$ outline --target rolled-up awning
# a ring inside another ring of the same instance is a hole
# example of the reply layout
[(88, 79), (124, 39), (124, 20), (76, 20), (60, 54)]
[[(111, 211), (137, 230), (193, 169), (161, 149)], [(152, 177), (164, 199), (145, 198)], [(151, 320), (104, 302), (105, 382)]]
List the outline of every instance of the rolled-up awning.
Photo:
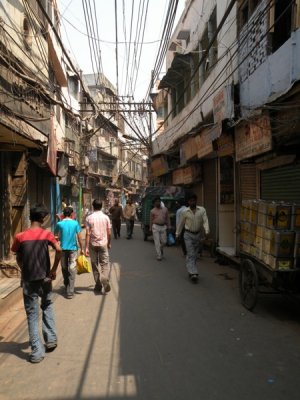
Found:
[(171, 64), (171, 65), (166, 74), (162, 79), (159, 84), (158, 89), (162, 89), (164, 88), (176, 86), (183, 78), (184, 72), (191, 69), (191, 53), (185, 54), (180, 54), (176, 53), (176, 54)]

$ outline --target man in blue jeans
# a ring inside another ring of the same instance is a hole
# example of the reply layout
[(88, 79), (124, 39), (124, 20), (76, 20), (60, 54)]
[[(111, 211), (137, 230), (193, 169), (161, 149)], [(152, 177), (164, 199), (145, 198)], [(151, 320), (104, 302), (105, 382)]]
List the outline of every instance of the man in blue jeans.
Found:
[(64, 218), (57, 223), (55, 231), (58, 233), (58, 237), (60, 241), (62, 250), (63, 251), (61, 261), (62, 272), (64, 280), (64, 284), (66, 289), (66, 296), (68, 299), (72, 299), (74, 295), (74, 288), (76, 275), (77, 271), (76, 268), (76, 264), (78, 245), (80, 246), (81, 254), (83, 254), (83, 248), (82, 241), (80, 236), (81, 228), (77, 220), (72, 219), (73, 210), (72, 207), (66, 206), (63, 212)]
[[(48, 212), (43, 205), (38, 205), (30, 209), (30, 215), (31, 225), (29, 229), (16, 235), (11, 250), (17, 254), (17, 261), (22, 273), (22, 281), (24, 305), (27, 317), (31, 353), (28, 360), (32, 363), (39, 363), (44, 359), (45, 351), (53, 351), (57, 346), (57, 337), (54, 316), (52, 298), (52, 282), (55, 278), (61, 255), (61, 249), (53, 234), (41, 227)], [(42, 343), (39, 333), (39, 297), (41, 297), (42, 321), (42, 331), (45, 347)], [(49, 245), (55, 249), (56, 251), (53, 267), (50, 269)]]

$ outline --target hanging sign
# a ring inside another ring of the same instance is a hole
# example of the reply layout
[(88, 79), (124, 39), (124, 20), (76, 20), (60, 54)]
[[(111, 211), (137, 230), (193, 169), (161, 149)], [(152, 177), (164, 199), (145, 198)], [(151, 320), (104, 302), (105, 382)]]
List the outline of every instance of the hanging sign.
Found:
[(50, 126), (50, 130), (48, 139), (47, 160), (47, 164), (51, 172), (54, 176), (56, 176), (57, 170), (57, 153), (56, 136), (54, 126), (54, 117), (55, 116), (51, 115)]
[(152, 176), (156, 176), (155, 177), (166, 174), (168, 171), (168, 164), (164, 156), (160, 156), (160, 157), (153, 159), (151, 163), (151, 168)]
[(233, 89), (232, 85), (228, 85), (228, 86), (223, 87), (216, 95), (213, 99), (213, 110), (214, 122), (217, 123), (221, 122), (221, 121), (226, 119), (230, 119), (234, 117), (234, 112), (233, 93)]
[(189, 160), (194, 157), (197, 156), (198, 151), (196, 142), (195, 137), (192, 137), (188, 139), (181, 145), (181, 156), (183, 159), (181, 162)]
[(234, 152), (234, 145), (233, 138), (231, 134), (222, 134), (217, 140), (216, 142), (217, 146), (217, 153), (218, 157), (224, 157), (222, 156), (232, 155)]
[(238, 161), (252, 157), (263, 153), (272, 150), (272, 136), (269, 117), (267, 115), (263, 115), (255, 120), (250, 122), (245, 121), (241, 123), (236, 127), (235, 132), (235, 143), (236, 161)]

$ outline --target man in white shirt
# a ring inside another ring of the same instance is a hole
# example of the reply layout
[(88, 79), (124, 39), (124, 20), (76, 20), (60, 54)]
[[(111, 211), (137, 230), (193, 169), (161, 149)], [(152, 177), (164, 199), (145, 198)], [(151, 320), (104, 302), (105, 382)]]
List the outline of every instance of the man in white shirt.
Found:
[(204, 229), (205, 235), (209, 235), (209, 225), (207, 216), (205, 208), (197, 206), (197, 197), (195, 194), (191, 194), (188, 198), (188, 203), (189, 207), (184, 211), (183, 210), (179, 224), (176, 230), (176, 237), (179, 238), (181, 233), (184, 228), (185, 230), (184, 235), (184, 239), (186, 247), (187, 254), (186, 259), (186, 265), (188, 273), (190, 278), (193, 282), (197, 282), (198, 278), (197, 258), (198, 256), (202, 229)]
[(155, 247), (158, 262), (161, 261), (163, 256), (163, 249), (167, 242), (167, 231), (170, 227), (170, 220), (168, 210), (166, 207), (162, 207), (160, 198), (156, 197), (153, 201), (154, 202), (154, 206), (150, 212), (150, 230), (152, 231)]
[[(185, 204), (185, 200), (183, 199), (182, 198), (179, 202), (180, 207), (176, 212), (176, 231), (179, 226), (179, 225), (183, 211), (185, 211), (187, 208)], [(179, 238), (181, 247), (184, 255), (186, 256), (187, 252), (186, 253), (186, 248), (184, 238), (184, 227), (182, 230)]]
[(109, 275), (109, 255), (108, 251), (111, 247), (111, 226), (109, 217), (102, 212), (102, 201), (94, 199), (93, 204), (94, 212), (86, 218), (86, 248), (85, 252), (86, 256), (90, 256), (95, 283), (95, 288), (93, 289), (97, 292), (101, 292), (103, 286), (105, 293), (110, 292)]

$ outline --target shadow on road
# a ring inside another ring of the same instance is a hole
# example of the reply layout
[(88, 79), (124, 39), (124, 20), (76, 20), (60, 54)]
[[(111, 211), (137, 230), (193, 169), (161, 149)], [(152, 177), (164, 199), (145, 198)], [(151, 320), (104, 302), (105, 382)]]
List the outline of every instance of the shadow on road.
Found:
[(28, 341), (26, 342), (20, 343), (12, 341), (8, 342), (0, 342), (0, 354), (12, 354), (21, 359), (26, 360), (28, 359), (28, 353), (22, 350), (29, 349), (29, 345)]

